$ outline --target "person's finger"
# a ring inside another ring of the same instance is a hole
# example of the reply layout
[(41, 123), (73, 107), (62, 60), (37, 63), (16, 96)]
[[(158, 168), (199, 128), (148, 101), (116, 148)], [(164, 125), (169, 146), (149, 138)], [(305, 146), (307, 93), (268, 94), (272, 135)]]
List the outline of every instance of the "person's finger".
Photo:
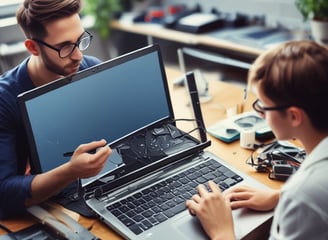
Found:
[(250, 208), (250, 205), (248, 200), (241, 200), (239, 201), (232, 201), (231, 200), (230, 205), (232, 209), (245, 208)]
[(197, 207), (197, 203), (195, 201), (191, 200), (187, 200), (186, 202), (186, 206), (188, 209), (190, 214), (194, 216), (196, 216), (196, 210), (195, 210)]
[(81, 153), (93, 151), (98, 148), (105, 146), (106, 142), (107, 141), (103, 139), (98, 141), (93, 141), (89, 143), (79, 145), (76, 150), (77, 153), (81, 154)]
[(98, 148), (95, 154), (96, 157), (99, 158), (104, 158), (104, 161), (106, 161), (108, 157), (108, 154), (109, 156), (112, 152), (112, 149), (107, 145), (104, 146), (99, 148)]
[(221, 190), (216, 183), (210, 180), (208, 183), (209, 188), (210, 188), (213, 193), (217, 192), (221, 192)]
[(204, 185), (202, 184), (200, 185), (198, 185), (197, 188), (198, 193), (200, 197), (204, 197), (207, 193), (208, 195), (208, 192)]
[(197, 194), (196, 194), (192, 196), (192, 200), (197, 203), (201, 202), (200, 201), (200, 199), (201, 197)]
[(224, 191), (224, 195), (225, 193), (226, 195), (234, 192), (239, 192), (252, 191), (252, 188), (245, 185), (237, 185), (239, 186), (235, 186), (228, 189)]
[(233, 192), (228, 194), (227, 195), (226, 193), (225, 198), (231, 200), (229, 201), (234, 201), (245, 200), (250, 199), (252, 197), (252, 193), (248, 192)]

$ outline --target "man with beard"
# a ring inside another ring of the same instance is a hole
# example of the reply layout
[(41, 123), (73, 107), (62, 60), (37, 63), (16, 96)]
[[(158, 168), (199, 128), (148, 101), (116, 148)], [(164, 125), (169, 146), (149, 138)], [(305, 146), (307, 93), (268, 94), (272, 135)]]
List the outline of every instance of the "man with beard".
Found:
[[(79, 145), (68, 162), (54, 169), (44, 173), (34, 175), (30, 174), (28, 157), (29, 153), (27, 139), (17, 101), (17, 96), (21, 93), (53, 81), (63, 76), (69, 75), (99, 63), (98, 59), (88, 56), (83, 56), (82, 51), (89, 47), (93, 36), (84, 29), (80, 20), (79, 13), (81, 6), (81, 0), (25, 0), (16, 13), (17, 22), (26, 36), (25, 45), (31, 55), (20, 64), (0, 77), (0, 173), (0, 218), (5, 218), (23, 213), (28, 206), (38, 204), (53, 196), (77, 179), (95, 176), (100, 172), (111, 153), (111, 149), (106, 146), (106, 141), (102, 139)], [(97, 148), (101, 149), (93, 154), (87, 152)]]

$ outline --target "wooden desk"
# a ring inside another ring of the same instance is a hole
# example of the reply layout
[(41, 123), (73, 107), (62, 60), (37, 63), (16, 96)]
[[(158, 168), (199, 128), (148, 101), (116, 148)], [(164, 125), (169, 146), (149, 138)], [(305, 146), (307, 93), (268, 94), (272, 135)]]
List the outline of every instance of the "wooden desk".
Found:
[(166, 28), (159, 24), (147, 23), (134, 23), (127, 21), (111, 21), (109, 26), (114, 29), (144, 35), (148, 37), (148, 42), (152, 44), (152, 38), (155, 37), (161, 39), (178, 42), (189, 45), (201, 45), (209, 47), (213, 47), (219, 49), (223, 49), (236, 52), (254, 57), (258, 56), (264, 50), (258, 48), (236, 43), (231, 41), (226, 40), (217, 38), (205, 33), (206, 34), (194, 34), (170, 29)]
[[(215, 79), (209, 79), (209, 94), (212, 98), (211, 101), (201, 104), (204, 121), (206, 126), (209, 126), (222, 119), (226, 118), (226, 110), (233, 107), (242, 102), (244, 94), (244, 87), (225, 82), (219, 81)], [(251, 150), (247, 150), (240, 147), (239, 140), (232, 143), (225, 143), (209, 135), (208, 136), (212, 143), (211, 146), (206, 149), (210, 151), (228, 162), (238, 169), (248, 174), (272, 188), (276, 189), (281, 187), (281, 182), (270, 180), (267, 174), (257, 172), (250, 166), (245, 163), (252, 152)], [(182, 75), (178, 70), (168, 69), (167, 73), (171, 95), (172, 102), (176, 119), (189, 117), (193, 118), (191, 108), (187, 106), (189, 102), (189, 97), (186, 88), (182, 87), (173, 87), (172, 80), (173, 80)], [(250, 94), (247, 99), (245, 106), (245, 111), (251, 110), (255, 97), (254, 95)], [(190, 130), (195, 127), (189, 125), (193, 123), (183, 123), (182, 127)]]
[[(213, 97), (211, 101), (201, 105), (204, 119), (206, 125), (212, 124), (221, 119), (226, 118), (225, 109), (233, 107), (243, 99), (243, 89), (242, 87), (215, 80), (209, 80), (209, 87), (210, 95)], [(252, 167), (247, 165), (244, 161), (250, 156), (251, 151), (240, 148), (239, 141), (228, 144), (222, 142), (210, 136), (207, 136), (212, 140), (212, 144), (208, 149), (240, 170), (250, 175), (260, 181), (273, 188), (280, 188), (281, 182), (269, 180), (267, 174), (261, 173), (257, 173)], [(172, 81), (182, 74), (177, 70), (171, 68), (167, 68), (166, 71), (171, 92), (172, 101), (176, 118), (192, 118), (192, 113), (191, 109), (188, 105), (189, 97), (185, 87), (173, 87)], [(120, 240), (123, 238), (113, 231), (106, 225), (97, 219), (86, 218), (81, 216), (78, 221), (85, 227), (90, 229), (93, 234), (102, 239)], [(31, 225), (36, 221), (30, 216), (26, 216), (20, 218), (0, 221), (0, 223), (4, 225), (14, 232)], [(249, 100), (246, 103), (246, 110), (251, 109), (251, 104), (254, 100), (254, 96), (250, 96)], [(191, 129), (194, 127), (187, 124), (189, 123), (182, 123), (182, 128)], [(4, 231), (0, 230), (0, 234), (4, 234)]]

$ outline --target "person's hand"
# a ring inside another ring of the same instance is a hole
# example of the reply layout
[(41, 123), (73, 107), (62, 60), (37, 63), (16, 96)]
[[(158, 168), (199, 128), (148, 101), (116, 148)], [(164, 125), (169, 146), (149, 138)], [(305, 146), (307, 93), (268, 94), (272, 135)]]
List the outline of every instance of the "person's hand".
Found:
[(194, 215), (198, 217), (204, 230), (212, 240), (215, 239), (235, 239), (234, 235), (234, 231), (232, 215), (229, 200), (225, 200), (222, 194), (220, 189), (213, 181), (209, 181), (208, 185), (211, 191), (209, 192), (205, 189), (204, 185), (197, 186), (198, 194), (194, 195), (191, 200), (186, 200), (186, 205), (192, 215)]
[[(94, 141), (86, 144), (82, 144), (77, 147), (68, 163), (70, 166), (70, 171), (72, 175), (76, 176), (76, 178), (86, 178), (91, 177), (97, 175), (101, 171), (105, 164), (112, 151), (110, 147), (106, 145), (106, 140), (101, 140), (99, 141)], [(96, 153), (87, 153), (94, 150), (97, 149)]]
[(276, 207), (279, 200), (280, 191), (271, 189), (267, 190), (259, 189), (247, 186), (237, 186), (229, 189), (224, 192), (225, 198), (230, 201), (231, 207), (232, 209), (243, 208), (247, 208), (259, 211), (266, 211), (271, 210)]

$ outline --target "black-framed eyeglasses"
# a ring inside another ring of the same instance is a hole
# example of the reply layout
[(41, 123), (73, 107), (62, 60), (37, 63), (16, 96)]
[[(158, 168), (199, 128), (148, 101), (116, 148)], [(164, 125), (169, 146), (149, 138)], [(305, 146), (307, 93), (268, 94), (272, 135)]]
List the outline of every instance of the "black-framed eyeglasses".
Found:
[(277, 111), (284, 110), (290, 107), (289, 105), (281, 106), (268, 107), (264, 107), (260, 100), (258, 98), (257, 101), (256, 99), (252, 105), (253, 109), (257, 112), (262, 115), (264, 115), (266, 111)]
[(52, 46), (49, 44), (41, 40), (37, 39), (31, 39), (45, 46), (58, 52), (58, 54), (60, 58), (65, 58), (71, 55), (77, 46), (81, 52), (87, 49), (90, 45), (93, 35), (87, 31), (85, 31), (78, 40), (77, 42), (73, 43), (68, 43), (64, 45), (59, 48)]

